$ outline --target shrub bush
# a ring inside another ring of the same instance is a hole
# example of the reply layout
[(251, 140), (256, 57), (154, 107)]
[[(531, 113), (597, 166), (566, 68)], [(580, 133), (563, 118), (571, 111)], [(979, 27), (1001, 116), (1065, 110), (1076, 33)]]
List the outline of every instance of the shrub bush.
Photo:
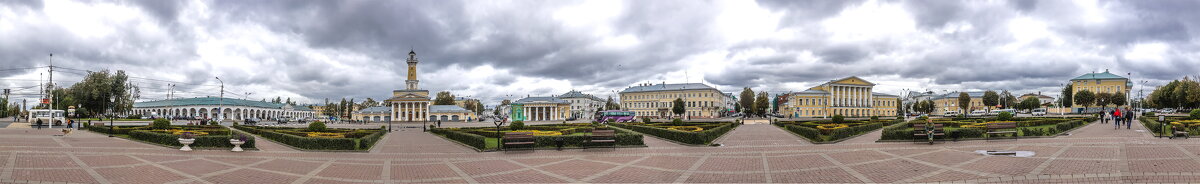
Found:
[(170, 121), (166, 119), (160, 118), (153, 120), (151, 127), (155, 129), (169, 129), (170, 127)]
[(269, 139), (301, 149), (322, 150), (354, 150), (359, 147), (357, 139), (347, 138), (315, 138), (299, 136), (280, 132), (281, 131), (291, 129), (289, 128), (274, 128), (259, 130), (255, 127), (243, 126), (235, 126), (236, 129), (258, 134), (263, 137)]
[(1189, 118), (1194, 120), (1199, 119), (1200, 119), (1200, 109), (1195, 109), (1189, 112)]
[(1005, 111), (999, 113), (997, 119), (1001, 121), (1007, 121), (1013, 118), (1013, 114), (1010, 112)]
[[(131, 139), (144, 141), (159, 144), (174, 146), (182, 146), (178, 140), (179, 136), (170, 134), (144, 130), (136, 130), (129, 133)], [(204, 136), (197, 136), (194, 143), (189, 146), (196, 147), (226, 147), (230, 148), (235, 147), (228, 141), (234, 137), (227, 135), (210, 135), (212, 134)], [(255, 141), (252, 136), (247, 136), (247, 141), (241, 146), (244, 148), (254, 148), (254, 143)]]
[(662, 138), (676, 141), (687, 144), (694, 144), (707, 145), (713, 140), (717, 138), (736, 127), (736, 124), (726, 123), (722, 123), (719, 126), (699, 132), (687, 132), (655, 127), (649, 126), (622, 124), (618, 123), (613, 125), (638, 132), (653, 135)]
[(307, 129), (308, 131), (317, 132), (323, 132), (327, 130), (326, 126), (323, 122), (319, 121), (315, 121), (309, 124)]
[(837, 114), (832, 116), (832, 122), (835, 123), (843, 123), (845, 118), (843, 115)]
[(651, 118), (647, 117), (643, 117), (642, 120), (643, 123), (652, 123), (652, 122)]
[(684, 124), (684, 123), (681, 119), (677, 118), (676, 118), (672, 120), (672, 124), (676, 126), (683, 126)]
[[(451, 131), (447, 129), (440, 128), (436, 128), (431, 130), (431, 132), (437, 134), (442, 135), (449, 139), (454, 140), (472, 147), (479, 149), (486, 149), (486, 137), (474, 134), (467, 133), (455, 131)], [(518, 122), (518, 121), (513, 124)]]
[(524, 122), (522, 121), (514, 121), (507, 127), (511, 130), (523, 130), (526, 128)]

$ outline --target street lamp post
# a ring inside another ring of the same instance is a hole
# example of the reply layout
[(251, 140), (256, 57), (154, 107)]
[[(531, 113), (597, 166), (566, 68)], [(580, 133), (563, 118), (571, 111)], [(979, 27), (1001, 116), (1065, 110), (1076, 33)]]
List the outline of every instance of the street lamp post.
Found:
[(218, 106), (218, 112), (217, 119), (219, 119), (219, 120), (224, 118), (223, 110), (223, 93), (224, 95), (223, 86), (223, 82), (219, 77), (215, 77), (220, 83), (220, 93)]
[(110, 129), (108, 133), (109, 133), (108, 137), (114, 137), (113, 132), (114, 134), (115, 128), (114, 122), (112, 117), (112, 113), (115, 112), (115, 106), (112, 106), (115, 104), (116, 100), (116, 96), (112, 96), (111, 99), (110, 107), (109, 116), (110, 123), (109, 125)]

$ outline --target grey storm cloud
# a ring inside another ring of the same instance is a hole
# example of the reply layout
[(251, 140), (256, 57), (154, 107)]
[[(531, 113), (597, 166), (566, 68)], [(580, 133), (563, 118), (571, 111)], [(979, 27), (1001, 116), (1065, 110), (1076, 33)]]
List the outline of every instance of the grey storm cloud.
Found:
[[(293, 94), (306, 99), (386, 97), (390, 90), (401, 88), (408, 50), (417, 51), (423, 77), (436, 72), (471, 72), (472, 68), (490, 65), (495, 73), (468, 73), (437, 76), (465, 76), (460, 79), (423, 79), (422, 87), (435, 91), (471, 91), (486, 102), (517, 94), (547, 95), (565, 92), (563, 87), (548, 86), (529, 79), (562, 80), (598, 93), (617, 90), (638, 82), (670, 80), (668, 74), (685, 71), (723, 89), (747, 87), (778, 89), (780, 83), (817, 83), (852, 75), (916, 81), (928, 86), (950, 86), (973, 89), (1045, 90), (1083, 73), (1107, 69), (1120, 73), (1134, 73), (1139, 80), (1165, 81), (1195, 74), (1200, 66), (1200, 46), (1194, 41), (1200, 27), (1200, 1), (1098, 1), (1096, 9), (1074, 1), (878, 1), (758, 0), (757, 7), (780, 17), (773, 22), (775, 31), (790, 35), (746, 40), (730, 40), (751, 27), (728, 27), (719, 23), (723, 13), (734, 8), (725, 4), (747, 1), (617, 1), (621, 9), (605, 21), (588, 22), (584, 29), (570, 26), (574, 22), (558, 20), (557, 11), (581, 3), (576, 1), (541, 1), (491, 2), (448, 0), (387, 1), (383, 0), (324, 1), (313, 0), (191, 1), (118, 0), (114, 1), (78, 1), (85, 6), (115, 6), (137, 9), (127, 14), (136, 19), (106, 22), (102, 24), (111, 34), (98, 37), (76, 29), (71, 21), (49, 15), (48, 8), (73, 1), (0, 1), (0, 12), (18, 17), (0, 17), (0, 22), (16, 29), (0, 29), (0, 63), (10, 68), (43, 66), (48, 53), (55, 53), (55, 65), (86, 70), (125, 70), (136, 76), (174, 81), (183, 85), (177, 88), (195, 94), (213, 94), (214, 77), (219, 75), (233, 92), (255, 92), (253, 99)], [(892, 35), (881, 37), (860, 36), (831, 30), (823, 24), (856, 9), (878, 5), (898, 8), (913, 21), (911, 33), (903, 27), (869, 28)], [(1148, 60), (1127, 54), (1142, 44), (1165, 44), (1159, 60)], [(150, 93), (161, 93), (165, 82), (139, 79)], [(1025, 19), (1037, 20), (1045, 25), (1044, 30), (1017, 25), (1012, 22)], [(617, 36), (633, 45), (603, 46)], [(716, 60), (727, 65), (707, 66), (695, 60)], [(18, 72), (0, 72), (2, 78), (30, 75)], [(1033, 40), (1023, 38), (1026, 31), (1034, 32)], [(237, 39), (222, 39), (233, 34)]]

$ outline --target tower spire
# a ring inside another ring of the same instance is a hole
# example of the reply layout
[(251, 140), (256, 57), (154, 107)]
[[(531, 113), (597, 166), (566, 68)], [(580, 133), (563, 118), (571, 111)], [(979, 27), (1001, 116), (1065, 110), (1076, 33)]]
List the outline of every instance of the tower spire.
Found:
[(417, 73), (416, 66), (419, 62), (416, 56), (415, 50), (410, 49), (409, 56), (407, 61), (408, 67), (406, 85), (406, 90), (419, 90), (419, 80), (417, 80)]

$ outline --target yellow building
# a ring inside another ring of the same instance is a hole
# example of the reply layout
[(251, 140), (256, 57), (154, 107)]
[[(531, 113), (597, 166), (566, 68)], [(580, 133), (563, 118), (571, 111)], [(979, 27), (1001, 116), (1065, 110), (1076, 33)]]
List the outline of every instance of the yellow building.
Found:
[(390, 107), (379, 106), (375, 107), (369, 107), (361, 110), (355, 111), (351, 115), (353, 120), (371, 122), (384, 122), (391, 121), (391, 112), (389, 108)]
[(808, 89), (804, 91), (789, 94), (787, 101), (779, 111), (783, 114), (787, 114), (790, 118), (809, 117), (828, 117), (834, 115), (841, 115), (851, 117), (886, 116), (896, 116), (899, 96), (872, 92), (874, 84), (852, 75), (851, 77), (831, 81)]
[(982, 97), (985, 92), (966, 92), (970, 98), (970, 106), (965, 110), (959, 106), (959, 102), (960, 92), (953, 92), (934, 97), (931, 99), (935, 104), (935, 108), (932, 115), (944, 115), (948, 112), (956, 114), (968, 114), (976, 110), (986, 110), (986, 108), (982, 102)]
[(384, 101), (390, 108), (392, 120), (397, 121), (406, 121), (410, 122), (417, 121), (427, 121), (432, 119), (425, 119), (430, 115), (429, 106), (432, 104), (429, 95), (429, 91), (420, 89), (418, 83), (416, 72), (416, 66), (418, 62), (415, 51), (410, 51), (407, 62), (408, 66), (408, 72), (405, 90), (394, 90), (391, 98)]
[(1095, 94), (1104, 93), (1114, 94), (1119, 92), (1128, 97), (1129, 92), (1133, 85), (1128, 78), (1123, 77), (1113, 74), (1106, 70), (1104, 73), (1090, 73), (1079, 76), (1070, 80), (1072, 87), (1072, 94), (1078, 94), (1078, 92), (1086, 90), (1095, 93)]
[(627, 88), (619, 93), (622, 109), (635, 112), (637, 117), (663, 118), (674, 117), (679, 117), (672, 113), (673, 101), (677, 99), (683, 99), (686, 111), (684, 116), (688, 118), (715, 118), (720, 117), (725, 110), (731, 108), (727, 102), (731, 102), (730, 96), (726, 95), (717, 89), (701, 83), (667, 84), (644, 84), (637, 86)]

